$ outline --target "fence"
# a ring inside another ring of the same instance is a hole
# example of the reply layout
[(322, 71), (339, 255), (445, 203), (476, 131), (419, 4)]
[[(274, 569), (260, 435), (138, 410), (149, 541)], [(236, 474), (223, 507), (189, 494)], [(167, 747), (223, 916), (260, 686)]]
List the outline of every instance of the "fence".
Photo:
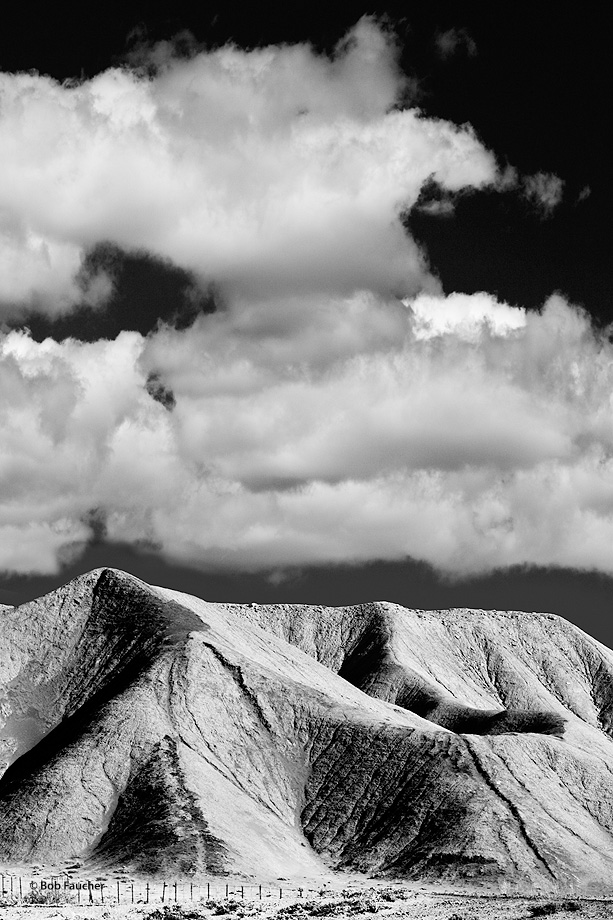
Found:
[(26, 876), (3, 873), (1, 877), (0, 901), (28, 904), (56, 904), (61, 903), (84, 904), (165, 904), (205, 900), (272, 900), (295, 899), (319, 894), (319, 890), (290, 887), (280, 887), (249, 883), (225, 882), (219, 879), (200, 882), (111, 879), (102, 877), (90, 878), (80, 878), (70, 874), (64, 874), (48, 876)]

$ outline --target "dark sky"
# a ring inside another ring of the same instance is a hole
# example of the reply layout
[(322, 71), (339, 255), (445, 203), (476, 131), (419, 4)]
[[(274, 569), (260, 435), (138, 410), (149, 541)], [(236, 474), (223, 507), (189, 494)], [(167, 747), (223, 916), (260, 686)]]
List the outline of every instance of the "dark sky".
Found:
[[(121, 61), (139, 40), (160, 41), (188, 29), (197, 43), (211, 48), (232, 41), (243, 48), (307, 40), (328, 51), (365, 12), (389, 18), (403, 45), (401, 66), (415, 81), (418, 103), (426, 114), (461, 124), (470, 122), (483, 144), (523, 173), (550, 172), (564, 179), (565, 198), (553, 217), (547, 219), (524, 199), (511, 194), (485, 193), (463, 197), (449, 220), (413, 211), (406, 224), (423, 246), (446, 293), (488, 291), (509, 303), (537, 309), (554, 290), (583, 306), (600, 326), (613, 322), (609, 218), (611, 205), (610, 146), (604, 141), (609, 105), (609, 32), (605, 25), (605, 10), (545, 4), (422, 3), (377, 5), (312, 3), (253, 3), (246, 15), (243, 4), (172, 3), (166, 16), (152, 15), (147, 3), (116, 4), (16, 4), (0, 31), (0, 68), (5, 71), (36, 70), (56, 78), (89, 77)], [(124, 568), (149, 581), (198, 594), (210, 600), (343, 603), (379, 598), (417, 607), (469, 606), (550, 611), (563, 615), (609, 645), (613, 645), (613, 578), (569, 569), (515, 568), (476, 579), (454, 582), (441, 579), (426, 565), (408, 561), (311, 568), (276, 575), (215, 574), (164, 561), (157, 554), (106, 542), (102, 528), (88, 548), (55, 576), (8, 575), (3, 580), (0, 601), (17, 603), (48, 590), (89, 567), (108, 565)], [(148, 333), (162, 319), (184, 328), (200, 313), (215, 310), (215, 291), (200, 291), (186, 310), (183, 292), (195, 282), (188, 272), (145, 255), (98, 247), (88, 257), (94, 262), (112, 259), (116, 278), (115, 297), (102, 313), (83, 308), (55, 323), (34, 313), (25, 320), (35, 339), (75, 337), (84, 341), (115, 337), (123, 328)], [(446, 61), (437, 50), (435, 38), (451, 29), (464, 30), (468, 44)]]
[(613, 595), (613, 579), (603, 575), (562, 569), (514, 568), (479, 578), (457, 582), (442, 579), (426, 564), (409, 561), (401, 563), (373, 563), (361, 566), (315, 567), (261, 575), (237, 573), (208, 573), (166, 561), (157, 554), (139, 551), (128, 545), (98, 543), (89, 547), (81, 557), (64, 569), (62, 576), (13, 577), (5, 580), (6, 588), (0, 592), (0, 603), (15, 604), (40, 596), (73, 577), (93, 568), (108, 566), (126, 570), (148, 583), (170, 587), (216, 602), (255, 603), (309, 603), (335, 606), (361, 603), (368, 600), (387, 600), (418, 609), (442, 609), (457, 607), (553, 612), (568, 619), (609, 647), (613, 644), (611, 625), (611, 599)]

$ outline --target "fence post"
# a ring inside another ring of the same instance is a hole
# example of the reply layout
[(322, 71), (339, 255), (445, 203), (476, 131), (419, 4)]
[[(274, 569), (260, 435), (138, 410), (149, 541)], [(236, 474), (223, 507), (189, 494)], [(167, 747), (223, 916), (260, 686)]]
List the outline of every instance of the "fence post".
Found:
[(103, 905), (104, 903), (104, 883), (102, 883), (100, 891), (101, 893), (101, 901)]
[(193, 883), (190, 882), (190, 900), (193, 900)]
[(19, 892), (20, 900), (21, 900), (23, 896), (22, 891), (22, 878), (23, 877), (19, 876)]
[(174, 886), (174, 893), (175, 897), (174, 898), (175, 902), (177, 902), (177, 884), (175, 881)]
[(162, 903), (164, 903), (165, 899), (165, 893), (166, 883), (165, 881), (163, 882), (162, 897), (161, 896)]
[(120, 901), (120, 883), (118, 879), (117, 881), (117, 902), (119, 905)]
[(229, 886), (230, 885), (226, 884), (225, 889), (225, 898), (227, 899), (229, 895)]
[(261, 901), (262, 897), (262, 886), (260, 883), (259, 888), (259, 898)]
[(282, 896), (282, 892), (283, 890), (281, 887), (279, 890), (279, 897), (281, 900)]
[(146, 884), (146, 903), (149, 903), (149, 895), (150, 887), (148, 881)]
[(133, 905), (134, 901), (134, 884), (132, 881), (131, 886), (131, 902)]
[(210, 883), (207, 882), (207, 900), (211, 899), (210, 898)]
[(241, 885), (241, 898), (245, 899), (244, 898), (244, 887), (245, 886)]

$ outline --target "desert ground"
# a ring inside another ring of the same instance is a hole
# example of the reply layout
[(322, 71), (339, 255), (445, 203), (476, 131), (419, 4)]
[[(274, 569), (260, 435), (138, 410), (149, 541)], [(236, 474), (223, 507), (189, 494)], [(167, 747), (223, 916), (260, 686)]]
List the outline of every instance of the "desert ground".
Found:
[(187, 903), (121, 904), (112, 903), (76, 904), (56, 902), (52, 899), (40, 904), (0, 906), (0, 916), (12, 920), (35, 920), (42, 917), (57, 920), (179, 920), (197, 920), (210, 917), (242, 918), (251, 917), (267, 920), (304, 920), (321, 917), (351, 918), (358, 920), (375, 915), (382, 918), (406, 918), (410, 920), (519, 920), (550, 916), (564, 920), (568, 918), (595, 920), (613, 917), (613, 900), (577, 898), (525, 897), (450, 893), (395, 885), (391, 886), (359, 886), (338, 890), (306, 890), (300, 898), (294, 891), (280, 900), (274, 895), (264, 897), (262, 901), (252, 895), (242, 898), (239, 890), (231, 891), (229, 897), (204, 898)]
[[(63, 887), (67, 879), (84, 881), (92, 887), (91, 894), (61, 891), (55, 892), (41, 891), (40, 879), (49, 877), (47, 872), (37, 876), (22, 876), (22, 893), (19, 897), (18, 874), (3, 875), (3, 895), (0, 899), (0, 917), (10, 920), (142, 920), (198, 920), (211, 917), (242, 918), (251, 917), (263, 920), (304, 920), (327, 917), (359, 919), (369, 917), (415, 920), (528, 920), (544, 917), (596, 920), (613, 917), (613, 898), (553, 896), (542, 894), (506, 894), (502, 890), (466, 891), (417, 882), (393, 882), (369, 879), (359, 876), (280, 879), (259, 885), (248, 879), (212, 878), (172, 883), (156, 877), (128, 878), (118, 873), (97, 876), (55, 875)], [(96, 881), (104, 883), (104, 894), (93, 888)], [(30, 879), (39, 878), (38, 888), (30, 888)]]

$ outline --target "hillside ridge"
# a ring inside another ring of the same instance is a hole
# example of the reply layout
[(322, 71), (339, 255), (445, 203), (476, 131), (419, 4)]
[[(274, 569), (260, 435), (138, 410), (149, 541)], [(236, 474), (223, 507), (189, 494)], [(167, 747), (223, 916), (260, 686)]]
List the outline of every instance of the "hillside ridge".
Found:
[(93, 868), (127, 867), (138, 873), (208, 874), (268, 878), (325, 878), (332, 872), (421, 880), (474, 888), (504, 885), (512, 890), (604, 892), (613, 876), (613, 774), (612, 769), (613, 653), (564, 620), (551, 614), (472, 610), (416, 611), (383, 601), (345, 607), (213, 603), (166, 588), (151, 586), (120, 570), (105, 568), (90, 571), (43, 597), (0, 613), (0, 753), (5, 761), (0, 780), (0, 863), (11, 865), (49, 864), (78, 858)]

